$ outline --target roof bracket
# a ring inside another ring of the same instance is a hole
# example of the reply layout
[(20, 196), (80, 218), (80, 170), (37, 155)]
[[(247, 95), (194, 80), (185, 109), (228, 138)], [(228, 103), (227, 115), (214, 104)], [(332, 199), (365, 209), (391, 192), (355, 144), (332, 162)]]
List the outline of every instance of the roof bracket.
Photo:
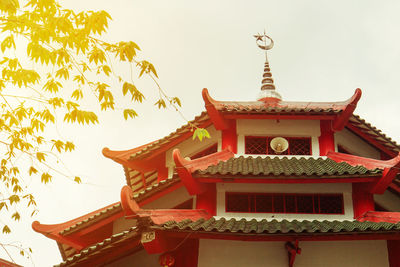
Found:
[(296, 254), (301, 254), (301, 249), (299, 246), (299, 241), (297, 240), (294, 241), (296, 242), (287, 242), (285, 243), (285, 247), (288, 252), (289, 267), (293, 267), (294, 266), (294, 262), (296, 257)]

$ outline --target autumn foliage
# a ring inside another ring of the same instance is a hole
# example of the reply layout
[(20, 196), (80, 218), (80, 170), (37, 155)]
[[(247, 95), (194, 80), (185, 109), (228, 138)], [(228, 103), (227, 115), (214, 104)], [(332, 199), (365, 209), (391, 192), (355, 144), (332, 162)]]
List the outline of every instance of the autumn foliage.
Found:
[[(25, 2), (14, 0), (0, 0), (0, 51), (0, 66), (1, 72), (0, 85), (0, 213), (3, 219), (8, 214), (10, 218), (17, 221), (21, 219), (20, 210), (29, 207), (33, 216), (36, 211), (35, 197), (29, 191), (23, 179), (30, 176), (44, 183), (50, 182), (55, 174), (64, 175), (77, 183), (81, 183), (81, 177), (63, 174), (55, 162), (62, 153), (73, 151), (75, 147), (72, 140), (65, 140), (57, 136), (53, 136), (46, 130), (53, 125), (61, 122), (87, 125), (99, 123), (97, 110), (117, 110), (126, 119), (139, 116), (132, 107), (134, 103), (142, 102), (145, 98), (133, 81), (144, 75), (153, 80), (160, 96), (155, 105), (160, 108), (172, 105), (176, 108), (181, 105), (178, 97), (168, 97), (157, 83), (157, 71), (151, 63), (138, 57), (139, 46), (131, 41), (122, 41), (114, 43), (105, 42), (101, 38), (106, 31), (111, 16), (105, 11), (92, 11), (76, 13), (72, 10), (64, 9), (54, 0), (33, 0)], [(128, 71), (127, 77), (114, 71), (114, 64), (127, 64), (126, 69), (135, 70), (137, 75), (132, 75), (132, 71)], [(126, 107), (116, 101), (116, 92), (128, 99), (130, 104)], [(0, 231), (4, 234), (11, 232), (11, 228), (4, 220), (0, 220)], [(89, 98), (94, 98), (98, 106), (91, 108), (81, 104)], [(119, 83), (119, 87), (111, 86), (110, 82)]]

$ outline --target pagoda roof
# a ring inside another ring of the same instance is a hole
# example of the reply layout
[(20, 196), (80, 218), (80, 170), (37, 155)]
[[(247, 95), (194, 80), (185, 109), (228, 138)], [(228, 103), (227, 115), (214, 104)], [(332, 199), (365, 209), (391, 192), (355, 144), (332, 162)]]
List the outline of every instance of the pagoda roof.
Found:
[(260, 114), (275, 114), (279, 113), (284, 114), (303, 114), (305, 113), (310, 115), (315, 114), (336, 114), (345, 110), (348, 105), (353, 103), (356, 104), (361, 95), (361, 90), (356, 90), (355, 94), (349, 99), (345, 101), (331, 102), (310, 102), (288, 101), (283, 101), (275, 98), (270, 101), (264, 101), (260, 100), (254, 101), (219, 101), (212, 98), (209, 94), (207, 89), (203, 89), (203, 97), (207, 109), (208, 106), (214, 106), (216, 110), (229, 113)]
[[(264, 219), (260, 221), (254, 219), (248, 220), (244, 218), (240, 219), (231, 219), (222, 217), (216, 218), (214, 217), (207, 220), (201, 219), (194, 221), (190, 220), (186, 220), (178, 222), (174, 221), (169, 221), (162, 224), (155, 224), (150, 221), (151, 225), (143, 229), (178, 233), (182, 233), (187, 237), (187, 233), (200, 234), (204, 234), (202, 238), (216, 238), (220, 235), (224, 235), (237, 236), (241, 239), (257, 235), (257, 236), (285, 238), (301, 240), (307, 240), (311, 237), (332, 237), (346, 240), (346, 236), (355, 240), (360, 235), (372, 239), (376, 239), (378, 234), (386, 234), (396, 239), (400, 233), (400, 223), (377, 222), (363, 221), (321, 221), (315, 220), (311, 221), (307, 220), (284, 220), (280, 221), (274, 220), (269, 221)], [(142, 228), (138, 227), (133, 227), (129, 229), (113, 235), (103, 241), (86, 248), (55, 266), (83, 266), (88, 263), (98, 262), (102, 262), (104, 255), (112, 255), (117, 258), (129, 249), (130, 253), (141, 250), (143, 248), (140, 241)]]
[(375, 168), (369, 169), (363, 166), (352, 166), (344, 162), (338, 163), (328, 158), (319, 157), (319, 158), (275, 157), (250, 157), (239, 156), (241, 157), (228, 159), (227, 161), (221, 161), (217, 164), (209, 166), (203, 170), (196, 170), (192, 173), (194, 177), (199, 177), (210, 176), (214, 177), (219, 175), (224, 176), (260, 176), (260, 178), (277, 176), (282, 177), (286, 176), (311, 177), (315, 176), (322, 177), (329, 177), (370, 176), (378, 176), (382, 173), (382, 169)]
[[(186, 138), (190, 138), (192, 133), (191, 130), (194, 125), (198, 127), (201, 125), (211, 125), (210, 118), (206, 112), (202, 112), (200, 115), (195, 117), (195, 119), (184, 125), (165, 137), (149, 143), (145, 145), (128, 150), (120, 151), (113, 151), (107, 148), (103, 149), (103, 155), (118, 162), (119, 159), (128, 160), (143, 159), (149, 156), (153, 155), (153, 153), (165, 147), (171, 147), (170, 143), (187, 135)], [(353, 131), (362, 133), (396, 155), (400, 150), (400, 145), (374, 126), (367, 122), (358, 115), (353, 114), (349, 119), (349, 121), (346, 127)], [(260, 110), (259, 113), (263, 113)]]

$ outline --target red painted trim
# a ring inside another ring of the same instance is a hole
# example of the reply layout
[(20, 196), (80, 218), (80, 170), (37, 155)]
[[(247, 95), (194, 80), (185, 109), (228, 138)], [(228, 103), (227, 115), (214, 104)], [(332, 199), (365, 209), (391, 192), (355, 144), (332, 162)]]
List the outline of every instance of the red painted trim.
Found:
[[(243, 175), (233, 176), (224, 175), (224, 176), (220, 178), (216, 177), (215, 178), (201, 177), (201, 176), (194, 178), (198, 181), (202, 183), (244, 183), (267, 184), (299, 184), (322, 183), (366, 183), (375, 182), (380, 178), (376, 177), (365, 177), (359, 178), (361, 177), (347, 178), (325, 178), (321, 177), (311, 178), (300, 177), (296, 178), (288, 178), (284, 177), (278, 178), (254, 178), (250, 177), (246, 178), (237, 178), (239, 177), (243, 177)], [(275, 177), (272, 174), (271, 177)]]
[(308, 114), (310, 115), (298, 114), (294, 113), (289, 115), (276, 114), (270, 115), (266, 115), (257, 113), (237, 114), (224, 113), (224, 118), (228, 120), (229, 119), (262, 119), (283, 120), (334, 120), (336, 117), (336, 115), (327, 114), (325, 115), (316, 115)]
[(207, 189), (204, 193), (197, 195), (196, 204), (196, 209), (202, 209), (206, 210), (208, 214), (212, 216), (216, 216), (217, 203), (216, 188), (216, 184), (208, 184)]
[(330, 151), (335, 151), (334, 134), (333, 130), (332, 129), (332, 121), (322, 120), (320, 122), (320, 128), (321, 134), (319, 137), (319, 144), (320, 156), (325, 156)]
[(400, 222), (400, 212), (385, 212), (379, 211), (381, 212), (375, 211), (368, 211), (361, 216), (357, 218), (357, 220), (362, 222), (366, 221), (375, 222), (383, 222), (396, 223)]
[(375, 208), (374, 203), (373, 194), (370, 193), (366, 184), (353, 183), (352, 188), (352, 193), (353, 207), (354, 217), (355, 219), (360, 217), (365, 213), (369, 211), (374, 211)]
[(359, 136), (370, 144), (377, 148), (377, 149), (382, 151), (392, 157), (396, 156), (398, 154), (381, 144), (374, 138), (367, 134), (361, 131), (361, 130), (350, 123), (346, 125), (346, 129), (347, 128), (353, 132), (355, 134)]
[(222, 115), (217, 109), (215, 105), (217, 101), (211, 98), (206, 88), (205, 87), (202, 91), (202, 95), (205, 105), (205, 107), (210, 118), (213, 123), (215, 128), (218, 130), (224, 130), (228, 128), (228, 125), (226, 121)]
[(234, 153), (236, 154), (237, 152), (237, 135), (236, 124), (236, 120), (228, 120), (226, 124), (227, 124), (227, 128), (223, 130), (222, 131), (222, 149), (228, 149)]
[(400, 240), (388, 240), (387, 242), (387, 246), (389, 262), (389, 266), (392, 267), (400, 267)]
[(332, 127), (333, 131), (339, 131), (343, 130), (343, 129), (348, 122), (349, 119), (352, 115), (356, 107), (358, 102), (361, 97), (362, 93), (361, 89), (357, 88), (354, 94), (345, 108), (338, 116), (334, 121)]

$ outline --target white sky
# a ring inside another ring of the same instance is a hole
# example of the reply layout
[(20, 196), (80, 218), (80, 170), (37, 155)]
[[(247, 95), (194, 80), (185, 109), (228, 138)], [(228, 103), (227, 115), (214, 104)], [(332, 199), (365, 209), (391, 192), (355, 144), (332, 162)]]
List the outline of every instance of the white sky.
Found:
[[(268, 1), (199, 1), (171, 0), (167, 1), (105, 0), (67, 0), (63, 5), (76, 10), (107, 10), (113, 18), (106, 38), (111, 41), (133, 40), (142, 48), (142, 55), (154, 64), (159, 74), (161, 86), (171, 95), (179, 96), (183, 103), (183, 112), (187, 119), (191, 119), (205, 108), (200, 94), (203, 87), (208, 88), (212, 97), (221, 100), (255, 100), (260, 88), (264, 59), (263, 53), (256, 45), (252, 35), (265, 29), (275, 42), (275, 46), (269, 53), (269, 60), (276, 87), (284, 100), (317, 101), (340, 101), (351, 97), (358, 86), (363, 90), (363, 95), (355, 112), (395, 140), (400, 141), (400, 127), (398, 118), (400, 93), (399, 89), (400, 81), (400, 28), (400, 1), (290, 1), (286, 0)], [(102, 156), (101, 149), (106, 146), (113, 150), (129, 149), (165, 136), (185, 123), (174, 111), (157, 111), (153, 105), (155, 85), (143, 78), (137, 85), (151, 101), (136, 108), (140, 113), (140, 118), (124, 122), (120, 113), (101, 114), (99, 126), (84, 128), (60, 127), (65, 137), (71, 136), (78, 148), (74, 153), (67, 156), (65, 160), (72, 172), (82, 176), (87, 184), (77, 185), (61, 177), (55, 177), (53, 183), (46, 186), (32, 182), (32, 190), (36, 192), (40, 213), (32, 219), (25, 217), (21, 224), (14, 227), (13, 238), (32, 245), (35, 266), (50, 266), (61, 262), (56, 242), (34, 232), (30, 225), (34, 219), (46, 224), (64, 222), (119, 200), (120, 190), (126, 181), (120, 165)], [(17, 263), (30, 266), (29, 261), (16, 257)], [(121, 67), (120, 72), (128, 73), (130, 69)], [(6, 255), (0, 254), (6, 260)]]

